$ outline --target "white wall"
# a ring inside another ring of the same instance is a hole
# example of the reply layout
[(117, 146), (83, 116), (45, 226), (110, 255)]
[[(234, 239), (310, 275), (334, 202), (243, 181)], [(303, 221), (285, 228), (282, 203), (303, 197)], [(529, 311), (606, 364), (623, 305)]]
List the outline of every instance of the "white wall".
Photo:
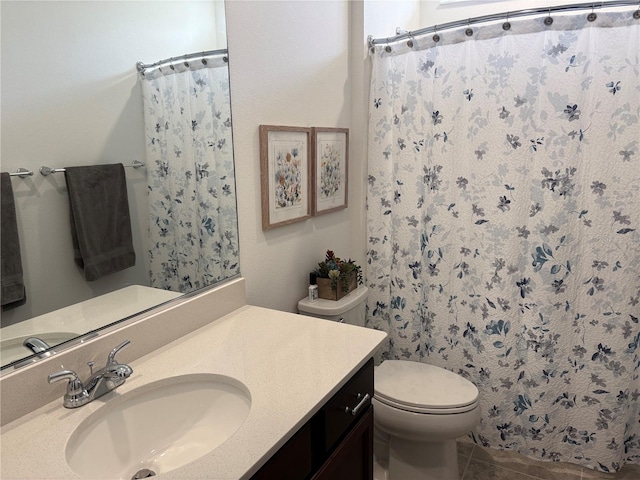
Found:
[[(129, 163), (134, 159), (144, 160), (144, 140), (142, 99), (135, 68), (136, 61), (153, 62), (170, 56), (225, 47), (225, 32), (212, 27), (220, 21), (220, 5), (210, 1), (131, 1), (121, 2), (99, 1), (70, 2), (64, 1), (3, 1), (1, 5), (1, 62), (2, 76), (1, 105), (1, 170), (15, 172), (20, 166), (37, 172), (41, 165), (60, 167), (98, 163)], [(137, 259), (136, 266), (91, 283), (85, 281), (73, 262), (66, 186), (62, 173), (45, 178), (38, 173), (27, 179), (11, 178), (17, 207), (23, 264), (28, 301), (26, 305), (2, 313), (3, 323), (30, 317), (133, 283), (148, 283), (144, 241), (148, 227), (145, 171), (126, 169)]]
[[(351, 84), (349, 80), (349, 6), (347, 1), (247, 1), (227, 0), (226, 5), (227, 30), (230, 55), (231, 91), (239, 215), (241, 271), (247, 282), (247, 299), (251, 304), (288, 311), (296, 311), (298, 300), (307, 294), (309, 272), (322, 260), (327, 249), (332, 249), (340, 256), (364, 259), (364, 251), (354, 252), (351, 241), (351, 222), (359, 216), (363, 200), (349, 190), (349, 208), (264, 232), (261, 226), (260, 173), (258, 128), (260, 124), (311, 127), (351, 127)], [(361, 176), (362, 158), (352, 150), (349, 167), (350, 187), (354, 179)]]
[(400, 28), (404, 30), (415, 30), (421, 28), (421, 16), (422, 2), (419, 0), (366, 0), (364, 5), (365, 13), (365, 17), (366, 35), (370, 35), (375, 38), (390, 37), (396, 35), (396, 28)]

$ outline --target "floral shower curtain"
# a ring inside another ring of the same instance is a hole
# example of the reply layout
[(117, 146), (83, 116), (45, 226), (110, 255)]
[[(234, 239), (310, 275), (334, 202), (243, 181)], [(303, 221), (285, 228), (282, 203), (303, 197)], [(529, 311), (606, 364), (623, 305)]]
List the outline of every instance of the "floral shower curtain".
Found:
[(442, 32), (438, 43), (430, 36), (412, 39), (413, 47), (404, 43), (374, 47), (369, 129), (368, 242), (368, 325), (390, 333), (383, 358), (410, 359), (448, 368), (476, 383), (480, 391), (482, 420), (471, 436), (485, 446), (513, 450), (540, 459), (572, 462), (611, 473), (626, 463), (640, 463), (640, 24), (630, 9), (598, 13), (595, 22), (586, 21), (587, 13), (556, 15), (550, 27), (540, 18), (512, 21), (508, 31), (499, 23)]
[(151, 286), (186, 293), (239, 273), (239, 257), (228, 70), (227, 65), (222, 56), (206, 58), (206, 63), (199, 60), (153, 70), (140, 75), (144, 101), (150, 220), (150, 247), (149, 254)]

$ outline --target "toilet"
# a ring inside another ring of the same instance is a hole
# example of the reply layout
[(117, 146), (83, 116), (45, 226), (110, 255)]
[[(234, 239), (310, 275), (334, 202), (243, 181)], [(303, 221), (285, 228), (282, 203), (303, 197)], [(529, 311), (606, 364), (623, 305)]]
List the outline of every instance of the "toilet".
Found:
[[(464, 378), (443, 368), (418, 362), (399, 360), (384, 360), (374, 371), (374, 397), (372, 401), (374, 409), (374, 452), (376, 460), (374, 467), (376, 480), (459, 480), (456, 439), (472, 430), (480, 422), (479, 394), (476, 386)], [(338, 301), (321, 299), (311, 302), (306, 298), (297, 303), (300, 314), (361, 326), (365, 325), (367, 287), (361, 286)]]

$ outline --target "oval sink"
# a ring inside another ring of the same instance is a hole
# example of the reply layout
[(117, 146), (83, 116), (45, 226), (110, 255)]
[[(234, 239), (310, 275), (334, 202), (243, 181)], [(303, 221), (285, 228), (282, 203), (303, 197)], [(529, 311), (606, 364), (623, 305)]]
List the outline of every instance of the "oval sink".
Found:
[(250, 393), (244, 385), (232, 378), (219, 375), (203, 374), (169, 378), (139, 388), (118, 397), (111, 394), (105, 398), (106, 404), (82, 422), (70, 437), (66, 447), (66, 460), (71, 469), (83, 477), (90, 478), (130, 479), (146, 468), (156, 474), (165, 473), (195, 460), (212, 451), (230, 437), (242, 424), (249, 414), (251, 403)]

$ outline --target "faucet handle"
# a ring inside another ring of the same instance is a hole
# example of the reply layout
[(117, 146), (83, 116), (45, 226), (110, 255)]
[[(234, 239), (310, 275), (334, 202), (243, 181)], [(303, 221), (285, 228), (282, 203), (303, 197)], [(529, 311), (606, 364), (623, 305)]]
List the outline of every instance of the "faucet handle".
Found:
[(70, 370), (63, 370), (58, 372), (48, 375), (48, 381), (50, 384), (61, 380), (66, 379), (70, 382), (79, 381), (79, 377), (74, 371)]
[(107, 361), (107, 366), (116, 365), (117, 363), (115, 359), (116, 354), (123, 348), (130, 344), (130, 340), (126, 340), (117, 346), (109, 353)]
[(76, 395), (81, 393), (84, 391), (84, 387), (78, 376), (74, 371), (70, 370), (62, 370), (62, 371), (48, 375), (48, 383), (52, 384), (52, 383), (63, 380), (68, 380), (67, 391), (67, 395)]

